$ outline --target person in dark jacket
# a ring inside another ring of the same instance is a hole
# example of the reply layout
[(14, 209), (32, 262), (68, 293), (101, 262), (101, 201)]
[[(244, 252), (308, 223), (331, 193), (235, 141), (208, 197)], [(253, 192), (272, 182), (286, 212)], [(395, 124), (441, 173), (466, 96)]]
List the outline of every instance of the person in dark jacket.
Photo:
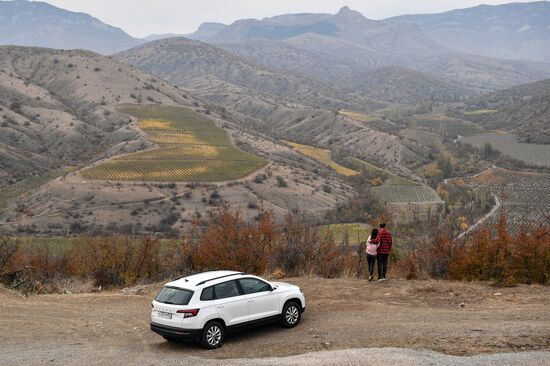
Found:
[(389, 256), (391, 252), (393, 242), (391, 233), (386, 229), (386, 223), (380, 223), (380, 229), (376, 238), (369, 241), (369, 243), (378, 245), (377, 254), (378, 281), (385, 281), (388, 266), (388, 262)]

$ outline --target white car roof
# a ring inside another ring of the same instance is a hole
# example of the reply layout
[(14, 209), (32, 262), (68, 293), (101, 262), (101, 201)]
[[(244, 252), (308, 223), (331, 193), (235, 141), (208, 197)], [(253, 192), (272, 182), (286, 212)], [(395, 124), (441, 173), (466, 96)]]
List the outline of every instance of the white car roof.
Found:
[[(215, 279), (219, 279), (221, 281), (228, 279), (233, 276), (243, 274), (242, 272), (230, 271), (223, 271), (214, 271), (204, 272), (180, 278), (165, 284), (165, 286), (171, 286), (183, 288), (192, 289), (203, 284), (204, 281), (209, 281), (206, 283), (204, 283), (205, 287), (208, 284), (214, 284), (220, 281), (215, 281)], [(213, 283), (208, 283), (211, 281)]]

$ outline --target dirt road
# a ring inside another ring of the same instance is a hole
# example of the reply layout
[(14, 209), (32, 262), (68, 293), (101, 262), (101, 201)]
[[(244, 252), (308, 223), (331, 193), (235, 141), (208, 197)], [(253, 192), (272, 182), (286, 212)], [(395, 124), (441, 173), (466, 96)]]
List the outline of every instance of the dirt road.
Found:
[[(73, 365), (92, 364), (98, 365), (159, 364), (220, 364), (219, 359), (234, 359), (233, 364), (304, 364), (360, 364), (365, 358), (400, 365), (423, 363), (461, 365), (465, 364), (502, 365), (522, 364), (547, 365), (550, 361), (550, 287), (522, 286), (514, 288), (496, 288), (487, 285), (432, 281), (391, 281), (381, 284), (358, 280), (331, 280), (311, 278), (288, 279), (304, 289), (308, 302), (303, 321), (296, 329), (287, 330), (271, 325), (230, 336), (223, 347), (214, 351), (205, 351), (195, 345), (167, 343), (148, 329), (150, 302), (160, 285), (147, 286), (138, 294), (126, 294), (118, 291), (96, 294), (35, 296), (27, 298), (0, 288), (0, 365)], [(302, 355), (278, 360), (272, 357)], [(500, 353), (496, 355), (479, 355), (486, 353)], [(453, 356), (475, 356), (465, 358)]]

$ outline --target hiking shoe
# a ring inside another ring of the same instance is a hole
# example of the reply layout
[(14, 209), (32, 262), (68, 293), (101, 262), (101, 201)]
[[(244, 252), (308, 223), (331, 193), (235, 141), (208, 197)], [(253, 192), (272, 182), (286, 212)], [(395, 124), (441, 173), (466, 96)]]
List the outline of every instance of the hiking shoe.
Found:
[(384, 280), (381, 278), (377, 280), (379, 281), (377, 282), (382, 282)]
[(369, 277), (368, 281), (371, 282), (375, 279), (373, 277)]

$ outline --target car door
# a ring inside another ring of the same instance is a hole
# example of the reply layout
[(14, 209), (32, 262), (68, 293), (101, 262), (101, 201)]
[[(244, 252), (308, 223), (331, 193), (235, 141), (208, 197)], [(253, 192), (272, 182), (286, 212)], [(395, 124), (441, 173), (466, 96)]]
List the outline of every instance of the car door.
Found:
[(247, 303), (240, 291), (238, 286), (236, 280), (231, 280), (214, 285), (213, 288), (216, 306), (217, 310), (221, 317), (225, 322), (227, 326), (237, 325), (249, 321), (249, 315)]
[(242, 290), (248, 306), (250, 320), (253, 321), (278, 315), (280, 313), (278, 297), (272, 290), (271, 285), (266, 282), (256, 278), (243, 278), (238, 280)]

